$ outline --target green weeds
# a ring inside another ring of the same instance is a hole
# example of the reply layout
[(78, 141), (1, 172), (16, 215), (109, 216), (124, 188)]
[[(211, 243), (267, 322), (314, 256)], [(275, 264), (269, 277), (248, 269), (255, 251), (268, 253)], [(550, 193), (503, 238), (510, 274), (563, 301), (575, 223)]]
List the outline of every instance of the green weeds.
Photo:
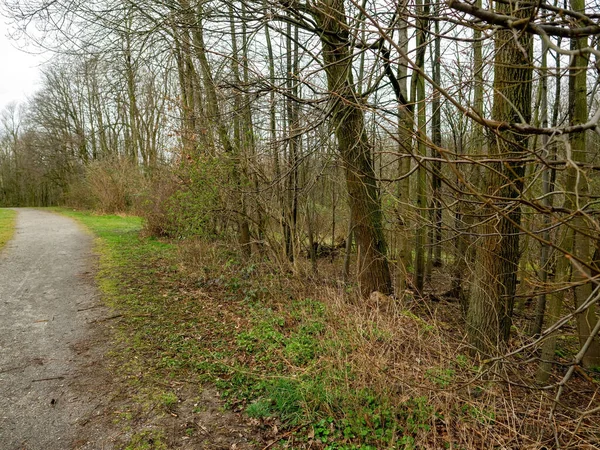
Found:
[(434, 368), (426, 370), (425, 376), (428, 380), (443, 389), (451, 385), (454, 379), (455, 375), (455, 370), (448, 368)]
[(164, 433), (159, 430), (146, 430), (134, 434), (129, 443), (125, 448), (125, 450), (167, 450), (168, 446), (164, 441)]
[[(385, 391), (369, 387), (361, 370), (371, 370), (350, 362), (357, 344), (351, 331), (340, 327), (333, 329), (327, 305), (298, 290), (291, 289), (286, 276), (274, 273), (260, 261), (244, 261), (226, 249), (197, 242), (185, 250), (165, 241), (140, 237), (141, 221), (136, 217), (102, 216), (61, 210), (78, 219), (97, 235), (100, 258), (99, 283), (110, 305), (122, 316), (116, 329), (119, 349), (114, 354), (121, 377), (137, 390), (136, 401), (141, 412), (131, 409), (119, 417), (119, 423), (136, 421), (136, 415), (151, 410), (170, 412), (182, 401), (169, 387), (171, 383), (214, 384), (228, 405), (242, 405), (248, 416), (262, 420), (279, 420), (282, 428), (296, 428), (295, 442), (304, 440), (307, 448), (313, 440), (330, 450), (368, 450), (380, 448), (408, 449), (417, 447), (418, 436), (430, 430), (437, 413), (426, 397), (408, 397), (393, 402)], [(162, 436), (160, 430), (133, 435), (128, 449), (162, 448)], [(388, 345), (394, 338), (390, 330), (373, 325), (362, 339), (377, 345)], [(454, 373), (449, 369), (426, 373), (426, 378), (441, 386), (452, 382)], [(418, 333), (429, 333), (428, 325), (418, 319)], [(407, 312), (407, 320), (416, 320)]]

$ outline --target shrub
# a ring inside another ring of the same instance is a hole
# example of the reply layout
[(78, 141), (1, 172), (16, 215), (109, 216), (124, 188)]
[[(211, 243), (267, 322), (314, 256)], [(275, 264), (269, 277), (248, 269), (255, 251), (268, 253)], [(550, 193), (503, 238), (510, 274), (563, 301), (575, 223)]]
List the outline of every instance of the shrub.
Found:
[(143, 194), (140, 204), (140, 213), (144, 219), (144, 229), (146, 234), (159, 237), (175, 235), (178, 227), (171, 211), (172, 207), (172, 199), (181, 187), (175, 175), (169, 167), (161, 167), (152, 174), (146, 190)]
[(139, 202), (139, 192), (143, 190), (146, 183), (144, 174), (140, 166), (136, 164), (128, 158), (116, 157), (110, 157), (90, 163), (85, 169), (82, 176), (71, 183), (64, 202), (68, 205), (79, 208), (92, 209), (101, 213), (113, 213), (136, 212)]
[(227, 198), (230, 165), (227, 160), (220, 157), (200, 156), (200, 157), (183, 161), (175, 171), (171, 171), (165, 168), (155, 174), (142, 202), (143, 207), (141, 212), (146, 221), (146, 232), (151, 235), (176, 237), (211, 236), (217, 234), (217, 222), (225, 223), (227, 219), (227, 206), (230, 202)]

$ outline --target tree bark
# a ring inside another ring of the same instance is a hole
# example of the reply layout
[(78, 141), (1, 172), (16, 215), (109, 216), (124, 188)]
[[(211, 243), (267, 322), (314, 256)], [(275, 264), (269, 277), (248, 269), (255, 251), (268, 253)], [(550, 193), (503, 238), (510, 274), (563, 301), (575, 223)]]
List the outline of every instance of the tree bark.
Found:
[[(398, 173), (399, 179), (397, 191), (398, 205), (397, 232), (399, 236), (399, 244), (398, 267), (396, 275), (396, 283), (397, 295), (401, 296), (405, 291), (409, 275), (413, 270), (412, 245), (410, 221), (411, 208), (410, 185), (410, 174), (413, 149), (414, 125), (414, 111), (398, 99), (398, 120), (397, 124), (398, 140)], [(399, 26), (398, 37), (398, 44), (404, 54), (408, 54), (408, 17), (406, 4), (400, 4), (398, 10), (398, 14), (403, 23)], [(409, 61), (401, 59), (398, 63), (397, 76), (400, 93), (405, 100), (408, 96), (407, 82)]]
[[(442, 263), (442, 208), (441, 189), (442, 185), (441, 168), (441, 161), (438, 157), (433, 163), (432, 172), (432, 205), (431, 210), (432, 214), (433, 238), (431, 243), (432, 253), (431, 264), (435, 267), (440, 267)], [(439, 155), (439, 150), (442, 146), (441, 117), (441, 96), (439, 90), (435, 89), (433, 93), (432, 110), (432, 142), (434, 146), (431, 153), (434, 158)], [(439, 21), (435, 21), (434, 57), (433, 66), (433, 80), (435, 84), (439, 85), (441, 81), (441, 39), (439, 27)], [(440, 1), (436, 5), (436, 10), (435, 15), (438, 16), (440, 9)]]
[[(490, 164), (487, 171), (486, 184), (478, 231), (480, 241), (476, 251), (475, 272), (467, 316), (467, 331), (470, 344), (482, 355), (498, 354), (509, 337), (516, 290), (518, 263), (520, 258), (519, 245), (519, 233), (521, 218), (521, 208), (518, 199), (523, 188), (524, 165), (517, 160), (527, 151), (527, 136), (506, 131), (499, 133), (490, 133), (489, 152), (492, 158), (512, 160)], [(531, 116), (532, 65), (530, 59), (532, 44), (531, 35), (523, 34), (517, 37), (511, 30), (500, 29), (496, 32), (495, 43), (493, 120), (529, 123)], [(510, 5), (497, 1), (496, 6), (498, 13), (511, 13)], [(526, 8), (513, 12), (521, 17), (529, 17), (530, 12)]]
[(320, 36), (323, 49), (323, 56), (328, 85), (331, 117), (338, 143), (338, 148), (344, 162), (348, 194), (359, 258), (359, 281), (361, 294), (366, 297), (375, 290), (389, 295), (392, 290), (390, 271), (386, 255), (386, 245), (382, 227), (382, 214), (372, 159), (372, 149), (364, 125), (364, 113), (354, 86), (352, 71), (350, 42), (343, 0), (320, 0), (312, 10), (312, 14), (319, 28), (323, 31)]
[[(417, 219), (415, 241), (415, 287), (418, 292), (422, 292), (424, 287), (425, 273), (426, 224), (428, 217), (427, 210), (427, 176), (424, 159), (418, 161), (416, 188)], [(410, 96), (415, 100), (418, 132), (417, 137), (417, 155), (426, 158), (427, 152), (425, 141), (427, 135), (426, 130), (427, 125), (425, 95), (425, 80), (419, 71), (413, 71), (411, 91), (415, 94)], [(429, 3), (425, 3), (421, 0), (416, 0), (416, 12), (419, 18), (416, 34), (416, 64), (422, 71), (425, 67), (426, 37), (427, 32), (429, 9)]]
[[(567, 170), (565, 208), (574, 212), (574, 216), (571, 222), (567, 226), (572, 229), (572, 238), (571, 247), (567, 251), (571, 250), (574, 257), (587, 264), (591, 262), (592, 256), (592, 244), (589, 234), (594, 232), (588, 224), (581, 207), (589, 201), (589, 187), (586, 174), (573, 164), (569, 164)], [(589, 59), (588, 54), (582, 52), (573, 57), (569, 73), (569, 115), (570, 125), (585, 123), (588, 119), (587, 96), (587, 70)], [(579, 308), (591, 295), (593, 288), (590, 280), (591, 274), (588, 268), (582, 267), (572, 267), (572, 281), (575, 285), (574, 292), (575, 308)], [(595, 311), (597, 306), (593, 305), (576, 316), (577, 327), (580, 345), (584, 344), (588, 339), (598, 320)], [(587, 152), (586, 131), (569, 134), (569, 140), (572, 162), (577, 163), (587, 163)], [(583, 362), (584, 366), (589, 367), (600, 366), (600, 341), (596, 337), (584, 355)], [(577, 50), (588, 47), (587, 36), (571, 40), (571, 50)], [(583, 0), (571, 0), (572, 9), (578, 12), (585, 13), (585, 4)]]

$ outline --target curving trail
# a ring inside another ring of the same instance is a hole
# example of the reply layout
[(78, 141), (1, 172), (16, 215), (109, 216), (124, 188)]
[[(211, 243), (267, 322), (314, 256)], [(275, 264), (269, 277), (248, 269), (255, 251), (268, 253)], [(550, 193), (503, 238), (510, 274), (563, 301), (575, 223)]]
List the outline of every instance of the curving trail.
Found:
[[(94, 429), (94, 415), (99, 414), (103, 404), (109, 380), (102, 377), (102, 360), (107, 340), (96, 321), (108, 313), (100, 303), (93, 276), (92, 237), (72, 220), (53, 213), (31, 209), (19, 209), (15, 236), (0, 253), (0, 448), (4, 450), (22, 449), (65, 450), (76, 448), (112, 448), (106, 435)], [(78, 441), (84, 428), (86, 437)], [(104, 436), (95, 439), (91, 435)]]

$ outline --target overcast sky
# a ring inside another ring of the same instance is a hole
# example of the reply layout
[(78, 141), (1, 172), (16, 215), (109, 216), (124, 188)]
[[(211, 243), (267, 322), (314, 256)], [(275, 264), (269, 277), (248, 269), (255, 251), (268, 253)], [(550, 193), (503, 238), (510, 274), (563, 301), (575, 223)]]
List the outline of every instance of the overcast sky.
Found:
[(18, 46), (9, 40), (8, 36), (9, 30), (7, 21), (4, 17), (0, 16), (0, 61), (2, 61), (0, 69), (0, 110), (4, 108), (7, 104), (14, 101), (19, 102), (23, 101), (35, 91), (39, 79), (40, 65), (44, 60), (44, 57), (38, 54), (33, 54), (17, 49)]

